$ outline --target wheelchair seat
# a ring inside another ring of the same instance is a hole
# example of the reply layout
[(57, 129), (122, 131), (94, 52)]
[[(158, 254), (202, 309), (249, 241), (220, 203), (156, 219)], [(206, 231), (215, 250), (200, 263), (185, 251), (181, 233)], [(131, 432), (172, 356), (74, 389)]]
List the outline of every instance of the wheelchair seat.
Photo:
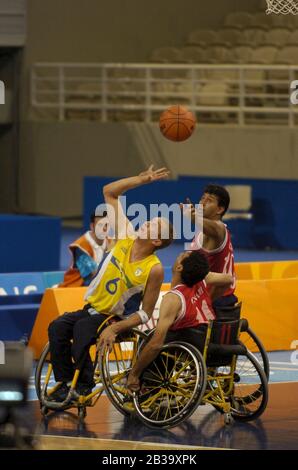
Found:
[(229, 321), (235, 320), (239, 320), (240, 319), (241, 309), (242, 304), (240, 301), (239, 303), (233, 306), (219, 307), (215, 307), (215, 312), (216, 320)]
[(241, 302), (234, 306), (222, 307), (215, 307), (215, 311), (216, 319), (219, 320), (227, 321), (232, 320), (240, 320), (240, 331), (244, 331), (243, 332), (248, 330), (249, 326), (248, 320), (244, 318), (240, 318), (242, 303), (241, 305)]
[[(246, 347), (239, 342), (238, 338), (241, 322), (240, 318), (228, 321), (227, 319), (215, 320), (212, 323), (210, 339), (209, 343), (207, 345), (207, 350), (206, 365), (212, 367), (217, 366), (228, 365), (231, 361), (234, 355), (246, 355)], [(236, 312), (237, 316), (238, 312)]]

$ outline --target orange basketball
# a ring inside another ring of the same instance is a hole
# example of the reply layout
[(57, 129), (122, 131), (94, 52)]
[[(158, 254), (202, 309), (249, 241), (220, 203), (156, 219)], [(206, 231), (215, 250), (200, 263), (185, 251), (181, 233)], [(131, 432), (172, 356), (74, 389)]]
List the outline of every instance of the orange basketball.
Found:
[(159, 121), (160, 130), (164, 136), (168, 139), (173, 141), (180, 142), (185, 140), (189, 138), (192, 134), (195, 128), (196, 120), (194, 114), (190, 111), (184, 106), (176, 105), (170, 107), (161, 114)]

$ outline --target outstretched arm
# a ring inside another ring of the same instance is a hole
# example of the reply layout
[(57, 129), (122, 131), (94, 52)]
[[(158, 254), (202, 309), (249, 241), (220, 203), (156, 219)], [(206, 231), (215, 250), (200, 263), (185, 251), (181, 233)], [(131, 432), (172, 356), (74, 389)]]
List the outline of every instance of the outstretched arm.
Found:
[[(158, 298), (163, 280), (164, 274), (163, 268), (161, 264), (157, 264), (151, 269), (146, 287), (142, 303), (142, 309), (147, 315), (149, 320), (151, 318)], [(139, 313), (134, 313), (124, 320), (115, 323), (107, 327), (100, 336), (98, 346), (102, 352), (107, 347), (111, 350), (117, 335), (123, 332), (139, 326), (142, 322)]]
[(205, 281), (207, 285), (209, 288), (209, 293), (212, 300), (213, 301), (218, 298), (222, 296), (226, 291), (233, 283), (234, 282), (234, 278), (232, 275), (228, 274), (217, 273), (213, 272), (209, 272), (207, 276), (205, 277)]
[(163, 179), (169, 175), (169, 171), (165, 168), (161, 168), (157, 170), (153, 170), (153, 165), (151, 165), (148, 170), (145, 171), (136, 176), (121, 179), (108, 184), (104, 186), (103, 191), (104, 198), (107, 205), (108, 218), (111, 226), (115, 233), (115, 238), (125, 238), (134, 232), (130, 223), (123, 211), (119, 197), (127, 191), (135, 188), (139, 186)]
[(152, 337), (142, 351), (136, 363), (132, 369), (128, 377), (127, 386), (129, 390), (136, 391), (140, 389), (139, 378), (143, 370), (155, 359), (163, 345), (168, 331), (170, 327), (174, 322), (181, 308), (181, 299), (175, 294), (169, 293), (164, 296), (161, 305), (158, 323), (155, 331)]

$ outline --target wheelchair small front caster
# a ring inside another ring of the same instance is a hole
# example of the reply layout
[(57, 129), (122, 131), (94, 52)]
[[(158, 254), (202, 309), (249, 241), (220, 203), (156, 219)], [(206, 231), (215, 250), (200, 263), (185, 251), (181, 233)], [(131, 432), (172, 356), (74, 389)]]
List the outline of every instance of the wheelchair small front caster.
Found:
[(80, 420), (82, 420), (86, 417), (87, 413), (86, 409), (85, 407), (81, 407), (79, 408), (78, 409), (78, 416)]
[(224, 424), (228, 426), (232, 425), (234, 421), (233, 417), (232, 417), (231, 413), (225, 413), (224, 416)]

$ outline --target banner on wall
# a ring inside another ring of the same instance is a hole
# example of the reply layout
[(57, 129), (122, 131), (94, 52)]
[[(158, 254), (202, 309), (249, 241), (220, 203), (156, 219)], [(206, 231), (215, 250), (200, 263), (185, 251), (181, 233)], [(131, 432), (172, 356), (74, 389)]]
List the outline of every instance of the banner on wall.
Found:
[(42, 273), (38, 272), (28, 273), (16, 273), (0, 274), (0, 296), (7, 295), (25, 295), (37, 293), (43, 293), (45, 289), (51, 287), (55, 287), (61, 282), (63, 278), (64, 272), (56, 271), (58, 272), (48, 272)]

